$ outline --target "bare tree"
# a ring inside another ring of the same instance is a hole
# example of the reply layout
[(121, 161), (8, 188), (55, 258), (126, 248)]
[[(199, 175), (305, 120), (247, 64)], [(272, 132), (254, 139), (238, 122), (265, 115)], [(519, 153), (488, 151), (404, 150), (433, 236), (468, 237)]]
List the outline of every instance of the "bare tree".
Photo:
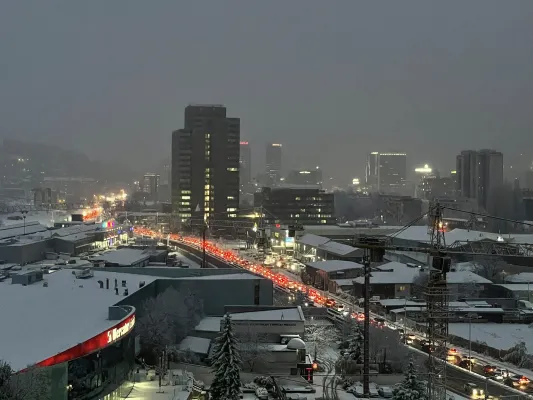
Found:
[(409, 356), (407, 348), (402, 345), (399, 334), (395, 331), (371, 326), (369, 340), (370, 358), (377, 364), (381, 364), (384, 368), (388, 366), (395, 372), (401, 372), (404, 367)]
[(11, 368), (9, 364), (0, 360), (0, 399), (5, 400), (51, 400), (51, 380), (48, 371), (44, 368), (33, 366), (29, 366), (26, 370), (16, 373)]
[(140, 334), (143, 347), (146, 352), (145, 356), (157, 358), (162, 352), (170, 346), (177, 344), (187, 336), (194, 328), (201, 319), (203, 312), (203, 305), (201, 301), (190, 288), (185, 288), (179, 292), (175, 289), (171, 287), (164, 291), (154, 298), (150, 298), (143, 303), (142, 312), (137, 324), (136, 330)]
[(333, 325), (309, 325), (305, 327), (305, 341), (308, 346), (313, 346), (308, 348), (314, 359), (324, 361), (326, 360), (333, 361), (336, 358), (327, 353), (328, 348), (332, 348), (338, 338), (337, 331)]
[(268, 352), (268, 350), (265, 346), (267, 339), (267, 335), (253, 330), (253, 327), (249, 324), (244, 332), (238, 333), (239, 344), (238, 346), (243, 364), (251, 372), (255, 372), (254, 370), (258, 362), (263, 359)]
[(490, 280), (495, 283), (503, 283), (503, 279), (504, 277), (503, 272), (507, 264), (501, 258), (495, 257), (478, 257), (474, 259), (475, 268), (473, 272), (485, 278)]

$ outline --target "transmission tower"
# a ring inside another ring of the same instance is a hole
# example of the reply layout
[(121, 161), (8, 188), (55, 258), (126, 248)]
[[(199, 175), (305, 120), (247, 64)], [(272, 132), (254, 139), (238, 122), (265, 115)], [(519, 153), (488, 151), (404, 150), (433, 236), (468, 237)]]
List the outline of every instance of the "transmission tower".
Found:
[(429, 362), (428, 395), (431, 400), (446, 400), (446, 369), (447, 345), (449, 308), (448, 303), (449, 294), (446, 279), (446, 275), (450, 268), (451, 259), (445, 255), (446, 247), (442, 214), (443, 207), (437, 202), (431, 209), (429, 215), (429, 232), (431, 249), (429, 254), (430, 260), (429, 280), (426, 290), (428, 335), (429, 343)]

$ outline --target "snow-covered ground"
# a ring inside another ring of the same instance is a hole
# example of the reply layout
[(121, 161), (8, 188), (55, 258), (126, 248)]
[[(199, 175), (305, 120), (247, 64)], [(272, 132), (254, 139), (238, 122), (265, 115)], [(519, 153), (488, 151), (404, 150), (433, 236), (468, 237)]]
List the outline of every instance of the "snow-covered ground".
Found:
[[(525, 342), (529, 353), (533, 353), (533, 329), (529, 325), (521, 324), (475, 323), (471, 324), (471, 342), (484, 342), (490, 347), (503, 350), (507, 350), (522, 341)], [(469, 340), (469, 323), (449, 323), (449, 334)]]

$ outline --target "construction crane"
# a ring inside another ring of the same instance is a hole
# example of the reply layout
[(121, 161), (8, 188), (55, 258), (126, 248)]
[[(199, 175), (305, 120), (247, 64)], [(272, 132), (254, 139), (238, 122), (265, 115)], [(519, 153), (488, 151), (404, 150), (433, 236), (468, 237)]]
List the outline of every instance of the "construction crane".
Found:
[[(429, 365), (428, 388), (429, 398), (433, 400), (446, 400), (446, 364), (449, 310), (448, 303), (449, 294), (445, 275), (450, 271), (451, 261), (450, 255), (497, 256), (505, 258), (512, 257), (533, 257), (533, 244), (517, 243), (510, 243), (503, 240), (455, 241), (450, 246), (446, 244), (444, 231), (443, 214), (444, 207), (437, 203), (432, 206), (427, 214), (429, 224), (428, 229), (430, 240), (427, 247), (417, 246), (400, 246), (393, 244), (394, 237), (426, 216), (426, 213), (391, 236), (370, 236), (362, 235), (353, 239), (352, 245), (359, 248), (365, 249), (364, 268), (364, 285), (365, 289), (364, 306), (365, 321), (364, 326), (364, 375), (363, 379), (364, 393), (369, 395), (369, 342), (370, 266), (372, 261), (381, 261), (386, 251), (401, 251), (423, 253), (428, 254), (428, 264), (430, 268), (428, 283), (425, 289), (429, 346)], [(522, 222), (482, 215), (486, 217), (500, 219), (517, 223)]]

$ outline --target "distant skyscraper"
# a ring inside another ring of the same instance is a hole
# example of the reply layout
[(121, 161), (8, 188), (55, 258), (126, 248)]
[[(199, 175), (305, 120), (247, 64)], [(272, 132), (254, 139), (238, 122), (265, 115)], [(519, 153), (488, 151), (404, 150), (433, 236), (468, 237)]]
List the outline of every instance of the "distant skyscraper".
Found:
[(296, 185), (316, 185), (320, 187), (322, 186), (322, 170), (318, 167), (308, 170), (293, 170), (289, 172), (286, 178), (286, 183)]
[(148, 194), (153, 198), (156, 199), (159, 188), (160, 179), (160, 175), (159, 174), (151, 173), (146, 173), (143, 178), (142, 185), (142, 191)]
[(376, 186), (377, 189), (379, 174), (379, 152), (372, 152), (367, 156), (367, 160), (365, 170), (365, 182), (367, 186)]
[(251, 182), (252, 182), (251, 167), (251, 150), (249, 142), (245, 141), (240, 141), (240, 161), (239, 163), (240, 167), (239, 173), (241, 193), (246, 193), (250, 192)]
[(172, 133), (172, 195), (173, 211), (183, 223), (189, 217), (207, 218), (215, 215), (216, 219), (236, 218), (239, 201), (240, 126), (240, 118), (227, 118), (226, 109), (223, 105), (190, 105), (185, 108), (185, 127)]
[(281, 178), (282, 160), (282, 144), (276, 143), (269, 143), (266, 148), (266, 174), (271, 184), (275, 184), (279, 183)]
[(456, 161), (457, 189), (460, 195), (468, 198), (477, 199), (478, 205), (487, 211), (490, 201), (490, 197), (496, 189), (503, 184), (503, 153), (492, 150), (484, 150), (476, 151), (468, 150), (462, 152), (457, 156)]
[(405, 153), (386, 153), (372, 152), (367, 156), (366, 171), (366, 184), (372, 189), (384, 193), (400, 193), (404, 192), (407, 178), (407, 165)]

